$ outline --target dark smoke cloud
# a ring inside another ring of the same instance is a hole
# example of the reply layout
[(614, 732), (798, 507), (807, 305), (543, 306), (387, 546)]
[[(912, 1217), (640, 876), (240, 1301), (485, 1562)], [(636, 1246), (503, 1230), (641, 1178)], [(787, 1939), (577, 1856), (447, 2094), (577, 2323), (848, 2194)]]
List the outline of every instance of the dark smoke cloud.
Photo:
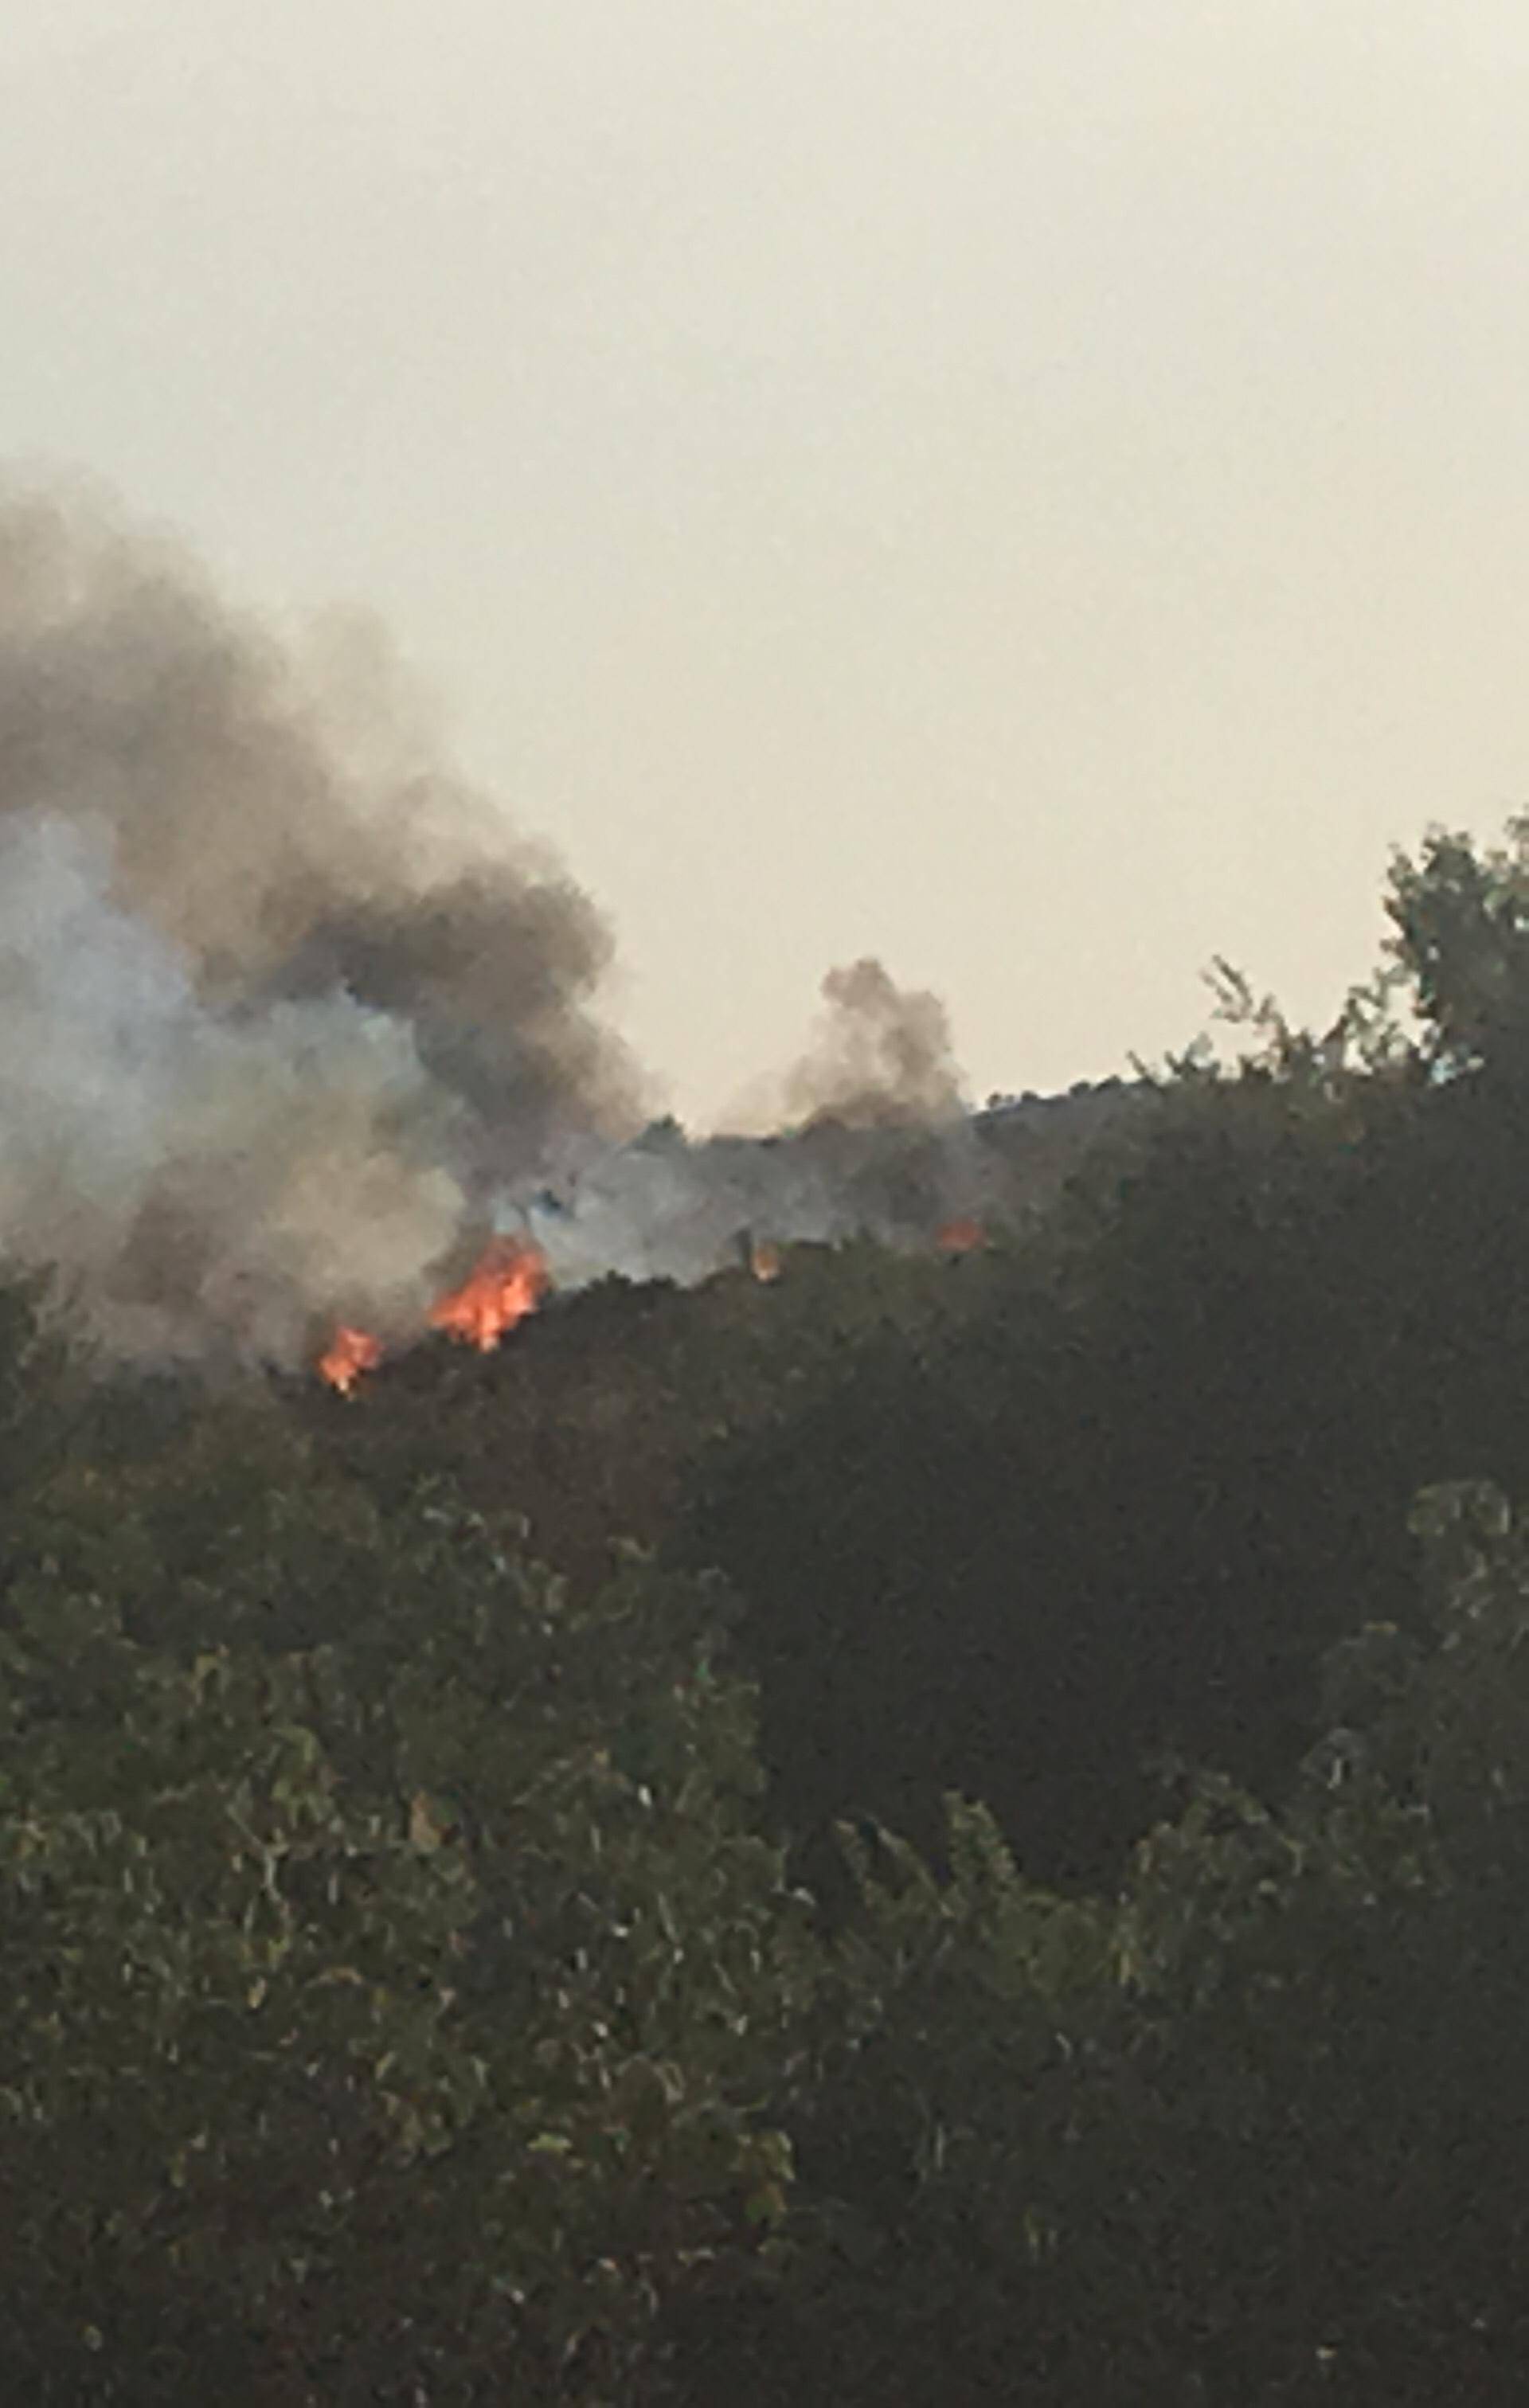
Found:
[(56, 1262), (106, 1345), (117, 1353), (297, 1356), (324, 1318), (362, 1314), (383, 1326), (417, 1324), (441, 1266), (489, 1214), (493, 1194), (567, 1141), (626, 1132), (637, 1120), (632, 1067), (593, 1010), (610, 939), (588, 896), (432, 752), (373, 652), (354, 641), (310, 661), (225, 607), (176, 546), (134, 529), (92, 496), (36, 492), (0, 496), (0, 1237), (11, 1255)]

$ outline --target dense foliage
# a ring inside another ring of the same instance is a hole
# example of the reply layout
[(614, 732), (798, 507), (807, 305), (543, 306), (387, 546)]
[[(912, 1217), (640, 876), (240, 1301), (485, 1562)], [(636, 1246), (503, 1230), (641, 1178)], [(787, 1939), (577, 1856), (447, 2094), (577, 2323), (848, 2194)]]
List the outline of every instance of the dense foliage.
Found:
[(44, 1499), (11, 1575), (0, 1650), (7, 1745), (0, 1849), (8, 2015), (0, 2042), (0, 2209), (7, 2263), (0, 2326), (7, 2364), (29, 2399), (351, 2401), (477, 2398), (512, 2368), (530, 2397), (619, 2398), (672, 2293), (747, 2272), (779, 2219), (788, 2145), (757, 2104), (787, 2066), (813, 1981), (800, 1903), (784, 1895), (777, 1858), (746, 1827), (752, 1771), (744, 1697), (717, 1665), (717, 1607), (704, 1584), (661, 1580), (634, 1557), (588, 1602), (515, 1553), (514, 1537), (429, 1491), (385, 1516), (265, 1429), (223, 1430), (244, 1459), (196, 1514), (187, 1476), (67, 1479)]
[(0, 1293), (0, 2348), (13, 2396), (44, 2404), (538, 2402), (551, 2408), (1061, 2403), (1516, 2402), (1529, 2382), (1524, 2086), (1516, 2047), (1529, 1980), (1529, 1543), (1504, 1498), (1529, 1498), (1529, 1294), (1518, 1228), (1529, 1174), (1529, 830), (1494, 853), (1441, 833), (1393, 871), (1388, 973), (1314, 1039), (1222, 977), (1235, 1058), (1186, 1055), (1093, 1149), (1044, 1222), (953, 1258), (798, 1248), (768, 1286), (738, 1271), (693, 1293), (612, 1283), (551, 1308), (488, 1359), (431, 1343), (347, 1404), (300, 1382), (213, 1397), (171, 1379), (103, 1380), (43, 1286)]

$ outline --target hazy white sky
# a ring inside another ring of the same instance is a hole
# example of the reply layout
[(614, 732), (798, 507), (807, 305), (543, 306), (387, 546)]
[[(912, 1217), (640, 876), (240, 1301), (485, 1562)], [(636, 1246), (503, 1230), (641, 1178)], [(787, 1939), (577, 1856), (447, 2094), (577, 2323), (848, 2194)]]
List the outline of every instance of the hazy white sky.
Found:
[(1197, 970), (1218, 950), (1314, 1015), (1372, 958), (1387, 849), (1436, 817), (1490, 830), (1529, 797), (1529, 8), (1517, 0), (20, 0), (0, 16), (0, 456), (82, 466), (187, 536), (234, 593), (282, 609), (356, 600), (375, 607), (437, 694), (462, 761), (558, 844), (618, 924), (623, 967), (612, 1007), (686, 1115), (702, 1118), (800, 1044), (822, 970), (866, 951), (947, 997), (974, 1090), (1062, 1084), (1185, 1039), (1204, 1017)]

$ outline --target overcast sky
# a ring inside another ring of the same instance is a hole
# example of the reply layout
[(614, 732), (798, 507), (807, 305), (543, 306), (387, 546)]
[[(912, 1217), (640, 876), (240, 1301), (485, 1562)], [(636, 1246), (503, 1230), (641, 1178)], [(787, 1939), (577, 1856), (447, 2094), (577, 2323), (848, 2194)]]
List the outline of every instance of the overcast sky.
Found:
[(1202, 965), (1226, 952), (1302, 1015), (1323, 1013), (1373, 957), (1387, 849), (1436, 818), (1493, 831), (1529, 795), (1529, 9), (1516, 0), (19, 0), (0, 17), (0, 455), (83, 467), (189, 538), (233, 594), (286, 612), (337, 602), (374, 607), (436, 694), (460, 759), (559, 845), (619, 928), (615, 1015), (699, 1121), (800, 1045), (822, 971), (865, 952), (946, 997), (974, 1092), (1064, 1084), (1184, 1040), (1203, 1020)]

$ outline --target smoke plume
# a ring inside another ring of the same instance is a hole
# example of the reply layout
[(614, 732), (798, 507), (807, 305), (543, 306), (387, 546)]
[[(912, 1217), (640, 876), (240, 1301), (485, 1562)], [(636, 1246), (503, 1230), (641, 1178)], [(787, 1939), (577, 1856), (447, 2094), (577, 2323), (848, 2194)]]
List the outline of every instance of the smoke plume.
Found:
[(175, 546), (130, 528), (93, 498), (34, 493), (0, 498), (0, 1239), (12, 1256), (53, 1262), (112, 1353), (293, 1360), (322, 1321), (364, 1312), (380, 1327), (417, 1326), (443, 1268), (491, 1216), (494, 1195), (561, 1145), (622, 1135), (638, 1120), (631, 1066), (593, 1010), (610, 939), (589, 897), (425, 745), (377, 665), (352, 648), (320, 666), (226, 608)]
[(222, 603), (176, 545), (136, 530), (92, 496), (0, 494), (0, 1254), (54, 1268), (107, 1358), (213, 1363), (309, 1361), (339, 1323), (396, 1341), (425, 1328), (432, 1302), (494, 1230), (530, 1232), (564, 1286), (610, 1272), (693, 1280), (749, 1252), (749, 1240), (836, 1240), (859, 1233), (923, 1245), (954, 1215), (1003, 1214), (1055, 1182), (1071, 1143), (1039, 1098), (976, 1120), (965, 1110), (943, 1008), (931, 994), (902, 991), (874, 958), (830, 973), (817, 1039), (777, 1090), (784, 1134), (690, 1140), (671, 1122), (643, 1127), (633, 1065), (594, 1010), (611, 944), (600, 914), (552, 857), (514, 833), (499, 806), (464, 784), (421, 732), (379, 648), (355, 637), (299, 653)]
[(674, 1124), (656, 1124), (633, 1142), (590, 1154), (560, 1185), (517, 1199), (520, 1213), (565, 1285), (615, 1268), (629, 1276), (693, 1280), (750, 1251), (749, 1240), (835, 1242), (866, 1233), (888, 1244), (926, 1244), (956, 1215), (982, 1215), (1012, 1201), (964, 1103), (944, 1008), (932, 993), (901, 990), (879, 960), (867, 958), (827, 974), (822, 990), (826, 1009), (807, 1054), (777, 1082), (773, 1110), (787, 1119), (784, 1130), (767, 1137), (716, 1136), (692, 1143)]
[(787, 1104), (793, 1118), (811, 1123), (835, 1122), (848, 1127), (919, 1126), (956, 1121), (963, 1111), (960, 1074), (954, 1060), (945, 1007), (934, 993), (900, 989), (879, 960), (865, 957), (848, 968), (830, 971), (822, 984), (827, 1010), (818, 1042), (787, 1078)]

